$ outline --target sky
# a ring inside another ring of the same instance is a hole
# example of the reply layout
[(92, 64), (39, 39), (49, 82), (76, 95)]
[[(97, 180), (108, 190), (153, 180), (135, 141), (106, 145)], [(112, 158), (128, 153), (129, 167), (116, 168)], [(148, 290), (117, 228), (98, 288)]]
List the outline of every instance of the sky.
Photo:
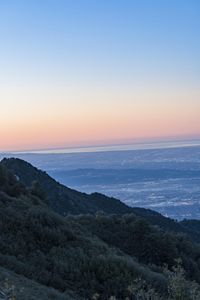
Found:
[(120, 144), (141, 140), (180, 139), (200, 138), (200, 41), (199, 37), (200, 25), (200, 0), (139, 0), (4, 0), (0, 0), (0, 151), (23, 150)]

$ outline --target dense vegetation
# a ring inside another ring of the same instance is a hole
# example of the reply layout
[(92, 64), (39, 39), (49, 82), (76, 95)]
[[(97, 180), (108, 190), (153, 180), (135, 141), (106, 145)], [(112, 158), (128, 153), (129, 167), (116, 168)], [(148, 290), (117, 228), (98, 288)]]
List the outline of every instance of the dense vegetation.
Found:
[(193, 227), (191, 221), (177, 222), (169, 218), (167, 218), (156, 212), (151, 210), (140, 208), (132, 208), (127, 206), (118, 200), (98, 193), (94, 193), (90, 195), (73, 190), (57, 182), (45, 172), (37, 169), (30, 164), (20, 159), (10, 158), (12, 159), (4, 159), (1, 161), (1, 165), (12, 173), (16, 175), (20, 182), (27, 187), (32, 187), (34, 183), (38, 183), (43, 192), (46, 196), (46, 200), (51, 208), (58, 213), (65, 216), (69, 214), (77, 215), (90, 213), (91, 214), (101, 211), (107, 214), (130, 214), (134, 213), (135, 215), (143, 218), (153, 225), (156, 225), (165, 230), (169, 231), (186, 233), (195, 241), (200, 242), (200, 231), (197, 224), (200, 224), (198, 220)]
[[(151, 211), (138, 209), (132, 209), (127, 207), (119, 201), (98, 194), (89, 196), (66, 188), (57, 183), (46, 174), (26, 163), (15, 159), (2, 161), (0, 168), (0, 284), (4, 279), (6, 271), (16, 285), (17, 299), (26, 299), (21, 291), (22, 281), (19, 281), (20, 276), (25, 276), (24, 283), (30, 287), (26, 290), (31, 293), (31, 286), (42, 291), (40, 296), (29, 295), (27, 299), (98, 299), (102, 300), (111, 299), (150, 299), (154, 300), (159, 299), (200, 299), (199, 289), (200, 277), (200, 246), (193, 241), (195, 237), (199, 238), (199, 221), (192, 221), (176, 222)], [(73, 217), (72, 214), (70, 196), (75, 200), (77, 210), (87, 206), (90, 214), (78, 214), (78, 210)], [(68, 203), (65, 204), (65, 217), (51, 209), (55, 207), (58, 212), (64, 203), (64, 193), (68, 194), (69, 210), (69, 216), (67, 209)], [(111, 214), (115, 201), (117, 206), (115, 214)], [(56, 189), (63, 192), (56, 197)], [(20, 168), (26, 168), (24, 176)], [(62, 195), (63, 204), (59, 206)], [(52, 192), (55, 198), (53, 203)], [(80, 203), (83, 199), (84, 205)], [(95, 203), (100, 202), (99, 206)]]
[(4, 159), (0, 164), (9, 170), (19, 178), (20, 182), (28, 187), (32, 186), (32, 182), (38, 182), (42, 188), (45, 193), (47, 194), (49, 205), (52, 209), (60, 214), (65, 215), (69, 214), (94, 213), (100, 210), (102, 210), (108, 213), (127, 213), (132, 210), (124, 204), (118, 200), (106, 197), (97, 193), (90, 195), (73, 190), (58, 183), (45, 172), (39, 170), (28, 163), (19, 159)]

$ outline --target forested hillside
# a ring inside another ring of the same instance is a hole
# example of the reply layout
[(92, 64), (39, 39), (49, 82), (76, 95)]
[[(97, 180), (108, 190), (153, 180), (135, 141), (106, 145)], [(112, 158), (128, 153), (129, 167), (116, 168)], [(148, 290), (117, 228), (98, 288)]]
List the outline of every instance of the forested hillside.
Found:
[[(125, 299), (200, 299), (199, 289), (200, 277), (200, 246), (194, 241), (194, 237), (199, 237), (199, 222), (186, 222), (181, 223), (165, 218), (155, 212), (128, 208), (119, 201), (99, 194), (90, 195), (82, 194), (64, 187), (58, 184), (46, 174), (38, 170), (25, 162), (14, 160), (4, 160), (0, 165), (0, 291), (11, 293), (9, 298), (14, 297), (19, 300), (26, 299), (67, 299), (98, 299), (102, 300), (111, 299)], [(85, 214), (76, 212), (72, 215), (72, 206), (79, 208), (84, 208)], [(65, 215), (58, 214), (60, 202), (65, 206)], [(59, 188), (64, 194), (66, 198), (62, 195), (56, 194)], [(73, 205), (70, 197), (74, 197)], [(91, 206), (91, 208), (86, 212), (86, 208)], [(30, 170), (23, 169), (24, 166)], [(51, 190), (53, 185), (55, 190)], [(14, 286), (11, 291), (10, 286)]]
[(167, 218), (156, 212), (148, 209), (129, 207), (117, 199), (111, 198), (99, 193), (94, 193), (89, 195), (69, 188), (57, 182), (45, 172), (36, 168), (30, 164), (23, 160), (14, 158), (3, 159), (0, 164), (16, 176), (19, 182), (29, 188), (35, 185), (38, 191), (41, 190), (43, 198), (45, 198), (50, 208), (51, 208), (56, 212), (64, 216), (71, 214), (73, 215), (86, 214), (90, 213), (91, 214), (101, 211), (107, 214), (130, 214), (134, 213), (135, 215), (143, 218), (153, 225), (157, 225), (165, 230), (169, 230), (175, 232), (183, 232), (187, 234), (196, 241), (200, 242), (200, 232), (197, 227), (200, 222), (197, 221), (195, 226), (191, 226), (191, 222), (186, 221), (182, 222), (177, 222), (169, 218)]

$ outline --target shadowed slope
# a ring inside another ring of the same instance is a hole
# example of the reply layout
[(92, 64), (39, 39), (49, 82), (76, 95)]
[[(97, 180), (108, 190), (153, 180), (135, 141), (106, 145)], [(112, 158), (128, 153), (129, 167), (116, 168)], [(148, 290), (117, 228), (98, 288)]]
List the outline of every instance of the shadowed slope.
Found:
[[(46, 195), (50, 207), (56, 212), (65, 216), (71, 214), (75, 215), (84, 214), (94, 214), (97, 212), (101, 211), (107, 214), (130, 214), (130, 213), (145, 219), (148, 222), (153, 225), (159, 226), (165, 230), (176, 232), (181, 232), (189, 235), (194, 240), (200, 242), (200, 231), (193, 227), (187, 222), (177, 222), (169, 218), (163, 216), (159, 213), (152, 210), (141, 208), (135, 208), (129, 207), (120, 201), (114, 198), (111, 198), (99, 193), (94, 193), (90, 195), (71, 189), (59, 183), (48, 175), (47, 173), (36, 168), (29, 163), (20, 159), (12, 158), (8, 159), (4, 158), (0, 164), (15, 174), (20, 182), (26, 186), (31, 187), (33, 182), (37, 181)], [(200, 222), (196, 221), (198, 225)]]

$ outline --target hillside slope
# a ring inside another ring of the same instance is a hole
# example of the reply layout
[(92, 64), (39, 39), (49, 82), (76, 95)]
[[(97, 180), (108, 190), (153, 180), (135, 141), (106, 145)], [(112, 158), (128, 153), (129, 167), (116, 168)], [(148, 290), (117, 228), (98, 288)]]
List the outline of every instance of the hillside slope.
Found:
[[(97, 292), (101, 295), (101, 299), (106, 299), (113, 295), (123, 299), (127, 294), (127, 288), (137, 276), (142, 276), (157, 286), (165, 286), (165, 279), (160, 272), (155, 272), (148, 267), (140, 265), (135, 258), (130, 257), (119, 249), (111, 247), (92, 234), (84, 227), (74, 220), (67, 219), (50, 210), (43, 200), (35, 196), (32, 191), (21, 185), (15, 178), (16, 177), (0, 166), (0, 266), (7, 270), (8, 274), (11, 271), (17, 274), (44, 286), (53, 288), (63, 294), (67, 299), (68, 295), (73, 294), (72, 298), (77, 300), (82, 298), (89, 299)], [(60, 295), (55, 297), (55, 299), (59, 299)]]
[(151, 210), (142, 208), (129, 207), (117, 199), (111, 198), (99, 193), (94, 193), (90, 195), (71, 189), (59, 183), (49, 176), (46, 172), (39, 170), (27, 162), (20, 159), (12, 158), (8, 159), (3, 159), (0, 164), (16, 175), (20, 182), (26, 186), (31, 187), (34, 182), (38, 182), (45, 193), (50, 207), (56, 212), (65, 216), (70, 214), (75, 215), (92, 213), (91, 214), (101, 211), (107, 214), (127, 214), (132, 213), (135, 215), (143, 218), (151, 224), (161, 227), (162, 229), (179, 233), (180, 232), (187, 234), (195, 241), (200, 242), (200, 231), (196, 229), (200, 221), (196, 221), (196, 227), (192, 227), (190, 223), (186, 222), (177, 222), (169, 218), (162, 216), (161, 214)]
[[(152, 295), (150, 299), (176, 299), (175, 296), (168, 298), (168, 292), (171, 278), (177, 281), (177, 287), (182, 289), (185, 296), (180, 299), (187, 300), (198, 300), (200, 296), (200, 289), (199, 285), (189, 280), (195, 280), (200, 283), (200, 246), (181, 233), (172, 233), (165, 231), (159, 226), (151, 225), (149, 220), (133, 213), (129, 214), (108, 215), (101, 213), (63, 216), (58, 214), (51, 209), (43, 194), (39, 192), (35, 185), (27, 186), (19, 180), (19, 173), (9, 171), (3, 162), (0, 166), (0, 289), (7, 277), (9, 285), (15, 285), (16, 299), (21, 300), (24, 295), (29, 299), (36, 300), (38, 295), (38, 299), (73, 300), (93, 299), (106, 300), (113, 296), (118, 300), (137, 299), (141, 293), (145, 296), (141, 299), (148, 299), (147, 296)], [(187, 280), (183, 276), (182, 271), (173, 267), (181, 259)], [(152, 218), (159, 215), (149, 210), (146, 215)], [(189, 228), (197, 230), (195, 223), (191, 223)], [(167, 274), (163, 267), (166, 263), (169, 267)], [(40, 170), (34, 169), (35, 173), (43, 175)], [(96, 194), (105, 200), (110, 198)], [(148, 285), (140, 284), (141, 279)], [(33, 167), (28, 165), (31, 171)]]
[(90, 195), (73, 190), (57, 182), (52, 178), (45, 172), (37, 169), (30, 164), (24, 161), (19, 159), (12, 158), (10, 159), (3, 159), (0, 164), (4, 166), (17, 176), (20, 182), (29, 187), (31, 186), (34, 181), (37, 181), (45, 192), (49, 202), (50, 207), (57, 212), (63, 215), (71, 214), (92, 213), (102, 210), (108, 213), (127, 213), (132, 210), (124, 204), (118, 200), (106, 197), (97, 193)]

